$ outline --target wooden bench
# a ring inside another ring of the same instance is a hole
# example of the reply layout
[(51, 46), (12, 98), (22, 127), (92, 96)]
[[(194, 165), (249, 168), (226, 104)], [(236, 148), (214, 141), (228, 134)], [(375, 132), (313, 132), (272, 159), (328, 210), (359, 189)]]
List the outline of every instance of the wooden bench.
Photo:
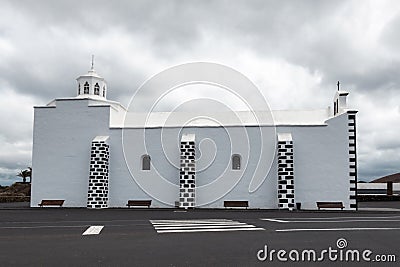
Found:
[(126, 206), (128, 206), (128, 208), (131, 206), (145, 206), (150, 207), (151, 205), (152, 200), (128, 200), (128, 202)]
[(248, 202), (249, 201), (224, 201), (224, 205), (225, 209), (227, 207), (247, 207), (245, 208), (249, 207)]
[(41, 203), (37, 204), (41, 207), (46, 206), (58, 206), (62, 207), (62, 206), (64, 202), (64, 200), (42, 200)]
[(321, 208), (341, 208), (343, 210), (344, 207), (342, 202), (317, 202), (317, 206), (319, 211), (320, 209)]

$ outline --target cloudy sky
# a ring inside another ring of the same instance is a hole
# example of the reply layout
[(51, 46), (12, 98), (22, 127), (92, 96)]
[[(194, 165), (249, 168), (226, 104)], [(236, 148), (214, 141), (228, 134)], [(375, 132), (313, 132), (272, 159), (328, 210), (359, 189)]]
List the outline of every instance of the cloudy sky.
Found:
[(127, 105), (132, 94), (146, 79), (170, 66), (193, 61), (210, 61), (233, 67), (251, 79), (266, 97), (272, 109), (302, 109), (326, 107), (331, 104), (337, 80), (341, 80), (342, 88), (350, 92), (349, 105), (359, 110), (358, 117), (358, 143), (359, 179), (368, 180), (400, 171), (400, 1), (386, 1), (164, 1), (8, 1), (0, 0), (0, 185), (9, 184), (18, 179), (14, 174), (31, 164), (33, 106), (46, 104), (56, 97), (76, 96), (76, 77), (87, 72), (90, 67), (90, 58), (94, 53), (97, 72), (107, 79), (109, 90), (107, 97)]

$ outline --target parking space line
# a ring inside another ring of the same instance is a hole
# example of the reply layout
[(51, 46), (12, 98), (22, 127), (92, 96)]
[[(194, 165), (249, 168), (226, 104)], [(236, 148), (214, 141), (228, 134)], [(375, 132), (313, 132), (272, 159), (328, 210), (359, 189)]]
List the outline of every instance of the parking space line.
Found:
[(0, 229), (34, 229), (51, 228), (81, 228), (88, 225), (55, 225), (57, 226), (51, 225), (45, 225), (41, 226), (1, 226)]
[(323, 220), (342, 219), (350, 219), (354, 218), (355, 219), (391, 219), (400, 218), (400, 216), (399, 215), (391, 216), (352, 216), (348, 215), (350, 216), (332, 217), (290, 217), (280, 218), (276, 218), (274, 219), (285, 220)]
[(90, 227), (86, 229), (86, 231), (81, 235), (97, 235), (101, 232), (104, 227), (105, 226), (90, 226)]
[(271, 218), (260, 218), (260, 220), (275, 222), (282, 223), (336, 223), (357, 222), (396, 222), (400, 221), (400, 219), (389, 219), (391, 218), (384, 219), (376, 218), (376, 219), (372, 217), (363, 219), (364, 218), (357, 218), (357, 217), (353, 219), (351, 218), (344, 218), (339, 220), (335, 218), (330, 218), (331, 220), (323, 218), (318, 219), (320, 220), (315, 219), (305, 218), (293, 218), (293, 220), (269, 219)]
[(349, 220), (303, 220), (293, 221), (289, 221), (287, 222), (296, 223), (336, 223), (355, 222), (396, 222), (400, 221), (400, 219), (395, 220), (385, 219), (377, 219), (379, 220), (373, 219), (367, 219), (369, 220), (361, 219), (362, 220), (356, 219), (351, 219)]
[(366, 228), (316, 228), (310, 229), (312, 228), (294, 229), (280, 229), (274, 230), (277, 232), (293, 232), (312, 231), (359, 231), (382, 230), (400, 230), (400, 228), (374, 228), (368, 227)]
[(271, 222), (286, 223), (290, 221), (288, 221), (277, 219), (265, 218), (261, 218), (260, 220), (271, 221)]

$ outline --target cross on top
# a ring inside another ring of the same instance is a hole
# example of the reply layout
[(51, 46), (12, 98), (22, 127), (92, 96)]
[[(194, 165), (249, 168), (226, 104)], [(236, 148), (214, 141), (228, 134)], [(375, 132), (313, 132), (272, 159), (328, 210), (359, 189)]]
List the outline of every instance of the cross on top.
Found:
[(91, 68), (93, 71), (94, 67), (94, 55), (92, 55)]

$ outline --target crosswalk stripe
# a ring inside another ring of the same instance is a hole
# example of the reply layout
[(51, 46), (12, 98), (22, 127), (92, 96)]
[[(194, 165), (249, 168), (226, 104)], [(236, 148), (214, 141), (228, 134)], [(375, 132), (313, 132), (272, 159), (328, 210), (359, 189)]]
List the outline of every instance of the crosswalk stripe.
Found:
[(175, 221), (173, 222), (153, 222), (153, 224), (161, 225), (166, 224), (176, 223), (183, 224), (225, 224), (238, 223), (236, 222), (231, 222), (233, 221), (227, 222), (209, 222), (205, 221), (201, 222), (187, 222)]
[(256, 226), (252, 225), (220, 225), (210, 226), (206, 225), (208, 226), (195, 226), (185, 227), (175, 226), (159, 227), (155, 227), (156, 230), (161, 229), (159, 230), (170, 229), (209, 229), (228, 228), (252, 228)]
[(90, 226), (90, 227), (86, 229), (86, 231), (81, 235), (98, 235), (104, 227), (105, 226)]
[(152, 224), (156, 227), (160, 227), (171, 226), (171, 225), (176, 226), (186, 227), (187, 226), (218, 226), (235, 225), (248, 225), (245, 223), (227, 223), (223, 224), (209, 223), (199, 224), (201, 223), (193, 224), (188, 223), (186, 224), (182, 224), (175, 223), (171, 224)]
[(235, 221), (223, 219), (219, 220), (215, 219), (206, 219), (208, 220), (202, 219), (204, 220), (151, 220), (149, 221), (153, 224), (157, 224), (168, 223), (166, 224), (175, 223), (231, 223)]
[(249, 231), (266, 230), (263, 228), (226, 228), (224, 229), (192, 229), (174, 230), (161, 230), (156, 232), (159, 233), (176, 233), (193, 232), (217, 232), (236, 231)]
[(241, 222), (225, 219), (200, 219), (195, 220), (150, 220), (155, 230), (159, 233), (165, 233), (204, 232), (212, 232), (235, 231), (246, 231), (261, 230), (265, 230), (264, 228), (260, 228), (253, 225)]

